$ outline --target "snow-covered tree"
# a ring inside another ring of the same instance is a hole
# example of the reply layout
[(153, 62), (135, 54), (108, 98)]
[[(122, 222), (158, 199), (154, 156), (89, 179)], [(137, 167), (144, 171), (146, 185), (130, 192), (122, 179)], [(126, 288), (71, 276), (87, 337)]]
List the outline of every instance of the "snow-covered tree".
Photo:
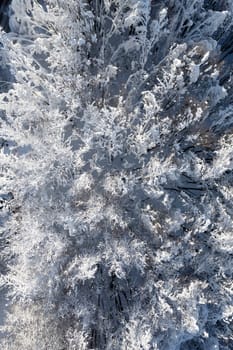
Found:
[(10, 76), (0, 93), (1, 155), (1, 286), (8, 296), (0, 342), (2, 350), (84, 350), (88, 349), (111, 350), (190, 350), (194, 349), (227, 350), (233, 347), (232, 329), (233, 323), (232, 255), (233, 251), (232, 130), (232, 25), (233, 7), (231, 1), (177, 0), (45, 0), (13, 0), (9, 9), (9, 33), (1, 31), (1, 64)]

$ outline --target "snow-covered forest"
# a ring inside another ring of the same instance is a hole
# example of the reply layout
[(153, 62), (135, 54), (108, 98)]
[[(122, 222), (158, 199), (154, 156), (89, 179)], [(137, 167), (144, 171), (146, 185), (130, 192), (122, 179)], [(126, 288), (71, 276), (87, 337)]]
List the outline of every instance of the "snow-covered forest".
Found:
[(233, 0), (12, 0), (9, 6), (2, 6), (4, 21), (0, 34), (0, 307), (0, 349), (7, 350), (233, 350)]

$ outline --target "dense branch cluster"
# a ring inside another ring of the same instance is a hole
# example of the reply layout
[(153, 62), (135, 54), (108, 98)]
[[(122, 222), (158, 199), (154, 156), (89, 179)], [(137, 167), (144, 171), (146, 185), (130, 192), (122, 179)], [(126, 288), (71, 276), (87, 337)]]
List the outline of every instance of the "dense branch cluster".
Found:
[(1, 65), (8, 73), (8, 81), (2, 85), (0, 96), (1, 153), (0, 232), (0, 284), (7, 300), (1, 331), (1, 350), (140, 350), (228, 350), (233, 348), (233, 290), (232, 286), (233, 228), (233, 160), (232, 138), (233, 114), (232, 54), (233, 50), (233, 1), (195, 0), (13, 0), (10, 9), (9, 33), (1, 32)]

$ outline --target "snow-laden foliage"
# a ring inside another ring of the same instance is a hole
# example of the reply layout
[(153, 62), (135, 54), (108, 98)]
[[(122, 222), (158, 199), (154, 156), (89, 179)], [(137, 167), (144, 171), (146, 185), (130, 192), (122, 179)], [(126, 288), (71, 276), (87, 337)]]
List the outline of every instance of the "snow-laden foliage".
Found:
[(231, 0), (69, 0), (13, 0), (10, 9), (10, 33), (1, 32), (1, 67), (8, 71), (10, 78), (0, 93), (1, 127), (1, 285), (7, 296), (1, 333), (1, 350), (84, 350), (88, 349), (111, 350), (191, 350), (195, 349), (226, 350), (233, 348), (233, 286), (232, 282), (233, 264), (233, 184), (232, 99), (233, 6)]

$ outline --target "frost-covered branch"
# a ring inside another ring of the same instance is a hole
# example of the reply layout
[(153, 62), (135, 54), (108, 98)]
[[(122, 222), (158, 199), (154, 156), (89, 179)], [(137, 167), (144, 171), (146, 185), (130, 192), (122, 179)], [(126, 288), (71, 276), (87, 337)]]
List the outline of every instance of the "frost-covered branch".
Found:
[(0, 199), (1, 221), (1, 285), (7, 293), (6, 315), (1, 330), (1, 345), (4, 350), (144, 349), (151, 350), (231, 349), (232, 345), (232, 199), (232, 67), (231, 50), (232, 6), (229, 1), (169, 0), (164, 1), (122, 0), (54, 0), (40, 1), (12, 0), (10, 14), (10, 33), (1, 32), (1, 56), (3, 68), (9, 70), (9, 80), (0, 95), (1, 123), (0, 147), (1, 185)]

